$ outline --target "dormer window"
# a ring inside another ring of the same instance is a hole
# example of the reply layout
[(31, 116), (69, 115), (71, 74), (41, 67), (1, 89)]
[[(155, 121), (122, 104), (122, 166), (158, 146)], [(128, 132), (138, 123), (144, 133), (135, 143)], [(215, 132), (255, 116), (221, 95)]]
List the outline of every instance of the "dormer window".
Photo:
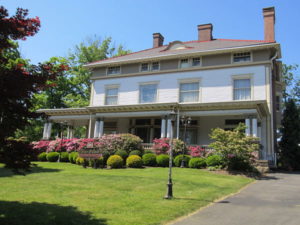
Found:
[(144, 72), (149, 70), (149, 64), (147, 63), (142, 63), (141, 66), (141, 72)]
[(116, 74), (120, 74), (120, 69), (121, 71), (120, 66), (115, 66), (113, 67), (108, 67), (107, 72), (108, 75)]
[(200, 57), (195, 57), (197, 58), (192, 58), (192, 66), (200, 66)]
[(234, 63), (243, 62), (251, 61), (251, 53), (249, 52), (243, 52), (241, 53), (234, 53), (233, 56), (233, 61)]
[(186, 59), (181, 59), (180, 62), (180, 68), (188, 68), (189, 66), (189, 61), (186, 57)]

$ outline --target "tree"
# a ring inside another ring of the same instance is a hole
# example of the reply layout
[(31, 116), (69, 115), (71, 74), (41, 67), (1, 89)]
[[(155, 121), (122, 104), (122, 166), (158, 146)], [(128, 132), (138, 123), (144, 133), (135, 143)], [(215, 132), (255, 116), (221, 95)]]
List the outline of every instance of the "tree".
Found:
[[(61, 73), (67, 69), (66, 65), (51, 63), (34, 65), (30, 65), (27, 61), (20, 58), (20, 53), (16, 50), (17, 45), (13, 43), (13, 40), (26, 40), (26, 37), (35, 35), (38, 31), (40, 27), (40, 22), (38, 17), (34, 18), (27, 18), (28, 10), (18, 8), (14, 16), (9, 17), (7, 10), (1, 6), (0, 9), (0, 94), (0, 159), (5, 162), (7, 167), (12, 168), (16, 170), (21, 169), (28, 169), (30, 165), (30, 159), (31, 149), (28, 144), (18, 140), (9, 139), (10, 136), (13, 136), (17, 129), (23, 129), (28, 123), (28, 119), (38, 117), (40, 115), (32, 111), (32, 96), (46, 87), (58, 77)], [(20, 154), (10, 154), (17, 151)]]
[(285, 85), (285, 87), (283, 91), (283, 98), (285, 103), (287, 102), (289, 98), (295, 99), (296, 103), (300, 103), (300, 87), (299, 89), (300, 83), (300, 76), (297, 74), (299, 66), (297, 64), (293, 65), (289, 65), (283, 64), (282, 67), (282, 73), (283, 81)]
[(300, 116), (300, 112), (295, 103), (295, 99), (288, 99), (283, 115), (282, 126), (281, 131), (282, 135), (281, 140), (279, 143), (280, 149), (279, 156), (280, 154), (280, 161), (283, 168), (291, 170), (300, 169)]

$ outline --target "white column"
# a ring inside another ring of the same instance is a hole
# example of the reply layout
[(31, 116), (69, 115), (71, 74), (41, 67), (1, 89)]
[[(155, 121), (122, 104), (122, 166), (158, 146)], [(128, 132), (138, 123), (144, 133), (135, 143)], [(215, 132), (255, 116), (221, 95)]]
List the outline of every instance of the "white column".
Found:
[(43, 134), (43, 139), (47, 139), (47, 132), (48, 124), (47, 121), (44, 125)]
[(99, 136), (99, 129), (100, 121), (98, 119), (95, 121), (94, 134), (94, 138), (98, 138)]
[(168, 117), (167, 122), (167, 133), (166, 137), (169, 138), (171, 138), (172, 134), (172, 123), (170, 119)]
[(163, 118), (161, 120), (161, 138), (164, 138), (166, 135), (165, 130), (166, 132), (166, 120), (167, 119)]
[(253, 137), (257, 137), (258, 136), (257, 125), (257, 120), (258, 119), (254, 118), (252, 120), (252, 133)]
[(92, 116), (90, 115), (89, 123), (88, 128), (88, 138), (91, 138), (92, 132)]
[(104, 122), (102, 118), (99, 122), (99, 136), (97, 137), (99, 137), (103, 136), (104, 132)]
[(74, 127), (72, 126), (70, 126), (70, 139), (74, 138)]
[(51, 135), (52, 123), (49, 122), (47, 127), (46, 138), (46, 139), (50, 139)]
[(250, 119), (248, 118), (246, 118), (245, 121), (246, 128), (245, 132), (246, 136), (250, 136), (250, 125), (251, 127), (250, 123)]
[(70, 125), (68, 125), (67, 128), (67, 139), (70, 139)]

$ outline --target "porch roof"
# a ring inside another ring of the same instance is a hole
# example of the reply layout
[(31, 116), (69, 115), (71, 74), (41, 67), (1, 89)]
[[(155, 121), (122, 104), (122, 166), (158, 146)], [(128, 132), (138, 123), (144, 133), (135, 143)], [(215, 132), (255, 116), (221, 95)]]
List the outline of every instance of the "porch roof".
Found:
[(268, 115), (268, 108), (266, 100), (259, 100), (257, 101), (238, 101), (222, 102), (200, 103), (180, 103), (176, 102), (170, 103), (157, 103), (145, 104), (123, 105), (99, 106), (89, 106), (81, 108), (71, 108), (49, 109), (41, 109), (36, 111), (39, 113), (44, 113), (49, 116), (73, 116), (88, 115), (104, 113), (132, 112), (137, 112), (160, 111), (169, 111), (174, 109), (182, 111), (210, 111), (214, 110), (247, 109), (255, 109), (262, 115)]

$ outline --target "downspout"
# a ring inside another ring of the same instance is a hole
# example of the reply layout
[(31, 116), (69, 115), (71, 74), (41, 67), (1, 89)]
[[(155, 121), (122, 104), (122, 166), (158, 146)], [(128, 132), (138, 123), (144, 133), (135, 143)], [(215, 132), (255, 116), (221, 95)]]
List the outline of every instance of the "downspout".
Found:
[(179, 128), (180, 124), (180, 115), (179, 106), (177, 109), (177, 129), (176, 127), (177, 131), (176, 134), (176, 138), (179, 139), (179, 132), (180, 126)]
[(272, 140), (271, 144), (273, 151), (274, 163), (275, 165), (273, 166), (277, 166), (277, 157), (274, 146), (274, 141), (275, 143), (274, 136), (274, 124), (273, 117), (274, 119), (273, 112), (274, 114), (273, 104), (274, 106), (273, 99), (274, 101), (273, 96), (273, 79), (272, 75), (273, 67), (273, 61), (277, 58), (278, 54), (277, 51), (276, 51), (274, 56), (269, 60), (271, 60), (271, 64), (270, 79), (271, 84), (270, 87), (271, 95), (270, 95), (272, 99), (271, 102), (271, 107), (272, 111), (271, 116), (271, 120)]

